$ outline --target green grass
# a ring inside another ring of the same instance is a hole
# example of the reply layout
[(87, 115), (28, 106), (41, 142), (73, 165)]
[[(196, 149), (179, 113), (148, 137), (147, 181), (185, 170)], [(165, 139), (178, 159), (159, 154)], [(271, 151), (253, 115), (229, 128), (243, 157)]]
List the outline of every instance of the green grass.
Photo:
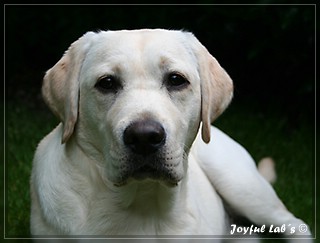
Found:
[[(308, 223), (313, 229), (314, 223), (314, 207), (313, 203), (314, 181), (314, 130), (312, 120), (302, 118), (293, 124), (289, 118), (280, 112), (269, 112), (259, 113), (257, 108), (233, 104), (222, 117), (217, 120), (216, 125), (239, 142), (252, 154), (253, 158), (257, 161), (266, 156), (271, 156), (275, 159), (278, 179), (274, 186), (278, 194), (290, 211)], [(27, 103), (17, 102), (8, 102), (6, 106), (6, 155), (5, 166), (6, 186), (5, 190), (6, 194), (5, 207), (6, 218), (5, 237), (24, 237), (29, 236), (29, 215), (30, 211), (29, 180), (33, 155), (39, 141), (57, 125), (57, 120), (51, 115), (47, 109), (36, 107)]]
[(45, 111), (38, 111), (26, 104), (14, 102), (14, 104), (9, 102), (6, 107), (6, 146), (5, 177), (6, 185), (5, 191), (6, 193), (6, 206), (5, 210), (6, 214), (6, 226), (5, 230), (6, 237), (22, 237), (29, 236), (29, 222), (30, 206), (29, 181), (32, 164), (33, 154), (38, 143), (44, 135), (54, 128), (57, 122), (51, 115)]

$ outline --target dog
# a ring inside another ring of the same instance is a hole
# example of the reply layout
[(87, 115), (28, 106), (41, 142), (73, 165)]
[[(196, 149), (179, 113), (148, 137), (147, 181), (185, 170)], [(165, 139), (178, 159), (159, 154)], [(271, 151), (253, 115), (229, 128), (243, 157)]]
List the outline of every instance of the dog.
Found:
[(72, 44), (60, 60), (45, 74), (42, 91), (45, 102), (61, 122), (56, 128), (41, 141), (35, 153), (31, 178), (31, 232), (33, 236), (55, 235), (193, 235), (230, 236), (232, 229), (230, 215), (227, 207), (240, 216), (259, 226), (288, 227), (283, 233), (290, 235), (289, 228), (306, 225), (305, 232), (294, 231), (294, 235), (300, 234), (311, 235), (307, 225), (288, 211), (262, 173), (271, 181), (274, 176), (271, 159), (265, 159), (260, 174), (254, 161), (245, 149), (227, 135), (211, 124), (228, 106), (233, 96), (233, 83), (230, 77), (217, 61), (191, 32), (159, 29), (130, 30), (88, 32)]

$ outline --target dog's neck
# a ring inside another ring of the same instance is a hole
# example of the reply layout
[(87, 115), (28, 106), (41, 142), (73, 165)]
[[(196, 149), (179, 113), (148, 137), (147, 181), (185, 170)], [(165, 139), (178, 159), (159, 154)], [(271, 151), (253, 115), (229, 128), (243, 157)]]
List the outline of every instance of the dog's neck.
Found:
[(185, 189), (185, 181), (178, 182), (178, 186), (170, 187), (159, 181), (155, 181), (146, 179), (142, 181), (133, 181), (121, 187), (115, 188), (114, 186), (112, 190), (116, 196), (117, 204), (124, 209), (132, 210), (138, 213), (139, 209), (143, 214), (151, 214), (160, 213), (162, 216), (166, 213), (170, 213), (171, 210), (176, 207), (178, 202), (179, 202), (179, 207), (183, 207), (184, 201), (179, 201), (179, 197), (184, 198), (186, 192)]
[(185, 222), (185, 218), (181, 217), (188, 207), (186, 197), (186, 190), (185, 181), (183, 180), (174, 187), (168, 187), (160, 182), (148, 180), (140, 181), (133, 181), (119, 188), (113, 188), (114, 190), (110, 195), (114, 199), (108, 202), (112, 204), (111, 208), (118, 214), (117, 219), (125, 219), (112, 223), (125, 228), (124, 234), (172, 234), (183, 231), (184, 227), (188, 227)]

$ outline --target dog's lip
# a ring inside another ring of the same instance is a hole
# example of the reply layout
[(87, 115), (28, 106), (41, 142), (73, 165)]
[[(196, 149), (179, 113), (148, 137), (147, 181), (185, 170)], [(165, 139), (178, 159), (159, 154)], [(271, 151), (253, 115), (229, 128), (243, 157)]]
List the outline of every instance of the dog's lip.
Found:
[(171, 173), (164, 167), (151, 165), (148, 164), (143, 166), (139, 168), (135, 171), (133, 173), (131, 176), (134, 180), (142, 181), (146, 179), (157, 180), (155, 181), (163, 182), (169, 187), (173, 187), (178, 185), (178, 183), (182, 178), (177, 179), (173, 177)]
[(148, 165), (144, 165), (136, 169), (132, 172), (132, 177), (136, 179), (144, 179), (148, 177), (152, 178), (157, 177), (159, 177), (156, 175), (160, 173), (159, 172), (156, 167), (152, 166), (147, 164)]
[(165, 178), (163, 169), (162, 171), (154, 166), (150, 164), (144, 164), (138, 167), (128, 167), (125, 171), (121, 176), (121, 180), (114, 182), (114, 185), (118, 187), (125, 185), (130, 181), (130, 178), (138, 181), (142, 181), (146, 179), (157, 180), (162, 180)]
[(181, 172), (181, 164), (183, 161), (184, 156), (173, 156), (175, 155), (168, 156), (168, 152), (165, 156), (156, 156), (144, 157), (135, 155), (133, 156), (126, 157), (125, 162), (122, 166), (118, 168), (119, 174), (113, 181), (114, 185), (118, 187), (124, 186), (132, 181), (144, 182), (149, 180), (153, 181), (157, 181), (165, 184), (170, 187), (178, 186), (177, 185), (184, 177)]

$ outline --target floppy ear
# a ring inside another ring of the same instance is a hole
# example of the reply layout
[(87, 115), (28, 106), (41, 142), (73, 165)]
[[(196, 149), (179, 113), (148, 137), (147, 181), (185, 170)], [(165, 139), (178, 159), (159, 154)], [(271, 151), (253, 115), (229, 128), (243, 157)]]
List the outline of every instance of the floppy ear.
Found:
[(201, 82), (201, 109), (202, 131), (202, 138), (204, 142), (209, 143), (210, 139), (211, 124), (227, 107), (231, 100), (233, 96), (233, 84), (232, 80), (224, 69), (220, 65), (218, 62), (198, 40), (194, 36), (194, 43), (195, 53), (198, 60), (198, 65)]
[(42, 90), (42, 94), (45, 101), (52, 111), (63, 123), (63, 130), (62, 143), (64, 143), (71, 137), (77, 120), (78, 112), (79, 86), (79, 75), (84, 58), (89, 48), (92, 37), (96, 33), (92, 32), (88, 32), (83, 36), (72, 44), (61, 59), (50, 69), (46, 73), (43, 81)]

